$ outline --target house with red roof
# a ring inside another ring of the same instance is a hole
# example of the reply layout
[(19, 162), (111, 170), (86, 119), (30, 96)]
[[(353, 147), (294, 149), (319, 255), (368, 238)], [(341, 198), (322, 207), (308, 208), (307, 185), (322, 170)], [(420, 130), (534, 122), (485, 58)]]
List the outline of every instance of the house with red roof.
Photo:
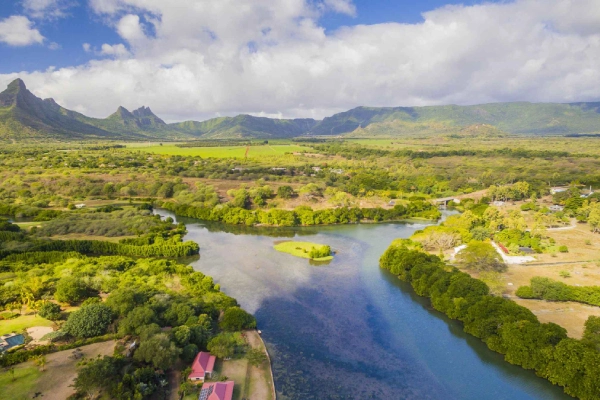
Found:
[(224, 382), (218, 382), (204, 383), (200, 392), (198, 400), (232, 400), (234, 385), (234, 381), (228, 381)]
[(207, 352), (199, 352), (195, 358), (191, 368), (192, 368), (192, 372), (188, 375), (188, 379), (192, 381), (196, 381), (203, 382), (206, 377), (211, 377), (213, 372), (216, 359), (216, 357)]

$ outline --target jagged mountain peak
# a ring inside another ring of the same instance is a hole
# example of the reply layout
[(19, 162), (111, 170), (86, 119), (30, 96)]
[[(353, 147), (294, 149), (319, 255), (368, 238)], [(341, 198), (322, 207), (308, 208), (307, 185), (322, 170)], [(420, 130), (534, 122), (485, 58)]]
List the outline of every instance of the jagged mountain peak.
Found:
[(22, 90), (26, 90), (27, 89), (25, 84), (23, 80), (19, 78), (18, 78), (14, 80), (8, 85), (8, 89), (15, 88), (17, 88)]
[(141, 107), (137, 109), (132, 112), (133, 114), (134, 115), (138, 117), (147, 116), (155, 116), (155, 114), (151, 111), (150, 107), (141, 106)]
[(121, 119), (133, 119), (135, 118), (133, 114), (123, 106), (119, 106), (115, 112), (107, 118), (112, 119), (116, 119), (114, 118)]
[(160, 125), (166, 125), (164, 121), (154, 114), (149, 107), (142, 106), (131, 113), (137, 118), (141, 126)]

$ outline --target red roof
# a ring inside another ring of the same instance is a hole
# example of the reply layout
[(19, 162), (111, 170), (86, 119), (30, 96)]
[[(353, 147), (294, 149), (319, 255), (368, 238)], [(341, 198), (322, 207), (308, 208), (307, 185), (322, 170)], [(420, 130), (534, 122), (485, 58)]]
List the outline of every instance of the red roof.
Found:
[(214, 368), (216, 357), (207, 352), (199, 352), (195, 358), (191, 368), (192, 368), (192, 371), (188, 377), (189, 379), (198, 378), (204, 378), (207, 373), (212, 373)]
[(200, 394), (199, 399), (204, 400), (231, 400), (233, 395), (234, 381), (227, 381), (225, 382), (218, 382), (204, 383), (201, 390)]

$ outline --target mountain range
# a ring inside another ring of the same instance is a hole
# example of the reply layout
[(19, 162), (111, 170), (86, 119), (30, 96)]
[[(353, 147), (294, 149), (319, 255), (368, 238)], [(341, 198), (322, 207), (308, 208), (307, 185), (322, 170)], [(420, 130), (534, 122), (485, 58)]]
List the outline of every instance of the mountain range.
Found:
[(472, 132), (480, 126), (486, 126), (487, 131), (534, 135), (563, 134), (587, 134), (600, 132), (600, 103), (540, 103), (518, 102), (462, 106), (455, 105), (416, 107), (359, 107), (320, 120), (308, 119), (276, 119), (246, 115), (215, 118), (200, 122), (190, 121), (175, 123), (166, 123), (152, 112), (148, 106), (131, 111), (119, 106), (116, 112), (103, 119), (89, 117), (61, 106), (52, 99), (40, 99), (29, 91), (21, 79), (15, 79), (0, 95), (0, 139), (17, 141), (27, 139), (84, 140), (186, 140), (197, 139), (270, 138), (293, 138), (307, 136), (391, 137), (405, 135), (449, 134), (464, 132)]

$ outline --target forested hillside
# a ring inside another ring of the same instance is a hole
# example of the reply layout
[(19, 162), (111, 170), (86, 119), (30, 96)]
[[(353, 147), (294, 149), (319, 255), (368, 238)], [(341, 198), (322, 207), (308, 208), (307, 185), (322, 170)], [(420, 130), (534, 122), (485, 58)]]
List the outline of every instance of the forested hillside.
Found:
[(40, 99), (29, 91), (22, 80), (16, 79), (0, 95), (0, 139), (16, 141), (25, 139), (94, 140), (102, 139), (117, 140), (177, 140), (204, 139), (263, 138), (293, 138), (305, 136), (334, 136), (345, 135), (363, 137), (380, 136), (391, 137), (408, 135), (415, 136), (449, 134), (460, 135), (467, 131), (472, 133), (484, 126), (484, 133), (491, 131), (496, 136), (502, 133), (536, 135), (592, 134), (599, 132), (600, 120), (600, 103), (575, 103), (569, 104), (516, 102), (466, 106), (449, 105), (445, 106), (380, 108), (370, 107), (360, 107), (328, 117), (320, 121), (312, 119), (277, 119), (244, 115), (214, 118), (202, 122), (190, 121), (167, 124), (152, 112), (149, 107), (142, 107), (131, 112), (120, 105), (116, 112), (103, 119), (89, 117), (62, 107), (52, 99)]

